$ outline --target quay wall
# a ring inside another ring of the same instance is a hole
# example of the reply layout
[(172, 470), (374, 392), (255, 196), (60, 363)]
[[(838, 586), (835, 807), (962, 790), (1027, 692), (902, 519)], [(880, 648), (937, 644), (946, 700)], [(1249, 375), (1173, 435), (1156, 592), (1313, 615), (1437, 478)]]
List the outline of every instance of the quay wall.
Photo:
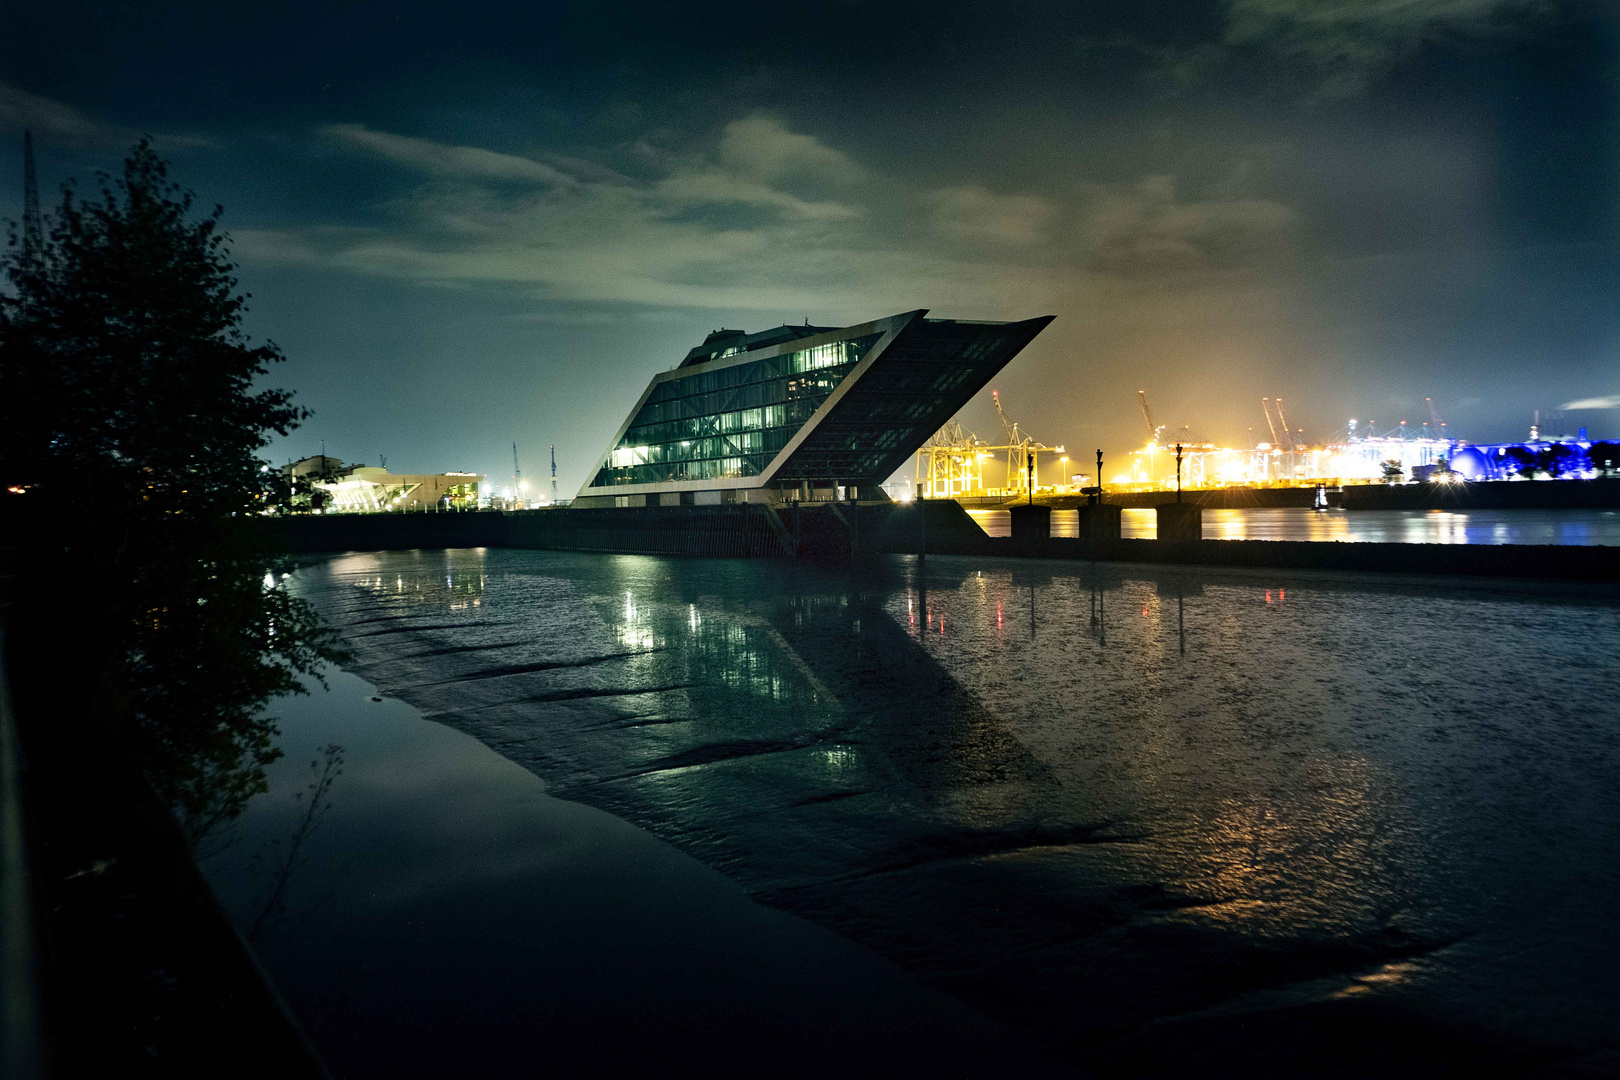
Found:
[[(1329, 503), (1347, 510), (1584, 509), (1620, 509), (1620, 477), (1588, 480), (1529, 481), (1498, 481), (1444, 485), (1429, 483), (1389, 485), (1383, 484), (1351, 484), (1340, 490), (1329, 488)], [(1182, 500), (1210, 509), (1234, 509), (1312, 506), (1315, 494), (1315, 487), (1276, 488), (1234, 487), (1183, 491)], [(1104, 493), (1105, 502), (1129, 508), (1147, 508), (1177, 501), (1175, 491)], [(1083, 495), (1037, 497), (1035, 502), (1057, 509), (1073, 509), (1089, 501)], [(1008, 507), (1010, 502), (974, 499), (971, 505)]]
[(760, 506), (689, 507), (412, 514), (337, 515), (263, 520), (268, 539), (293, 553), (461, 547), (502, 547), (669, 555), (802, 558), (841, 562), (857, 554), (942, 554), (1258, 568), (1620, 581), (1620, 548), (1597, 546), (1459, 545), (1274, 541), (1096, 539), (988, 537), (954, 500), (935, 500), (903, 505), (818, 504), (775, 510)]
[(970, 545), (930, 544), (930, 552), (1155, 564), (1242, 568), (1507, 577), (1620, 582), (1620, 548), (1596, 546), (1469, 545), (1233, 540), (1164, 541), (1137, 539), (1090, 541), (1065, 537), (1031, 541), (986, 537), (987, 543)]
[(785, 556), (789, 553), (763, 506), (691, 507), (311, 515), (260, 519), (265, 536), (279, 548), (294, 553), (435, 548), (505, 547), (606, 552), (755, 557)]

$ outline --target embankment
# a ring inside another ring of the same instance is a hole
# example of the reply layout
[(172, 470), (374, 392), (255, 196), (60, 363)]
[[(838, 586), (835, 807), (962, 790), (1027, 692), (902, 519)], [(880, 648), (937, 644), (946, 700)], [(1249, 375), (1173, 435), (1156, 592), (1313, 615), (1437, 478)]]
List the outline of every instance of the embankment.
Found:
[(954, 501), (939, 500), (907, 505), (813, 505), (778, 512), (755, 506), (384, 515), (347, 515), (266, 519), (264, 526), (272, 541), (296, 553), (460, 547), (506, 547), (644, 554), (847, 559), (856, 554), (918, 553), (1258, 568), (1620, 581), (1620, 548), (1592, 546), (1451, 545), (1274, 541), (1021, 539), (988, 537)]
[[(1525, 481), (1445, 484), (1356, 484), (1329, 490), (1329, 502), (1346, 510), (1589, 509), (1620, 508), (1620, 477), (1589, 480)], [(1316, 491), (1310, 487), (1278, 488), (1232, 487), (1182, 492), (1182, 500), (1210, 509), (1228, 509), (1310, 507)], [(1175, 491), (1105, 493), (1106, 502), (1129, 508), (1148, 508), (1176, 501)], [(1036, 502), (1058, 509), (1073, 509), (1087, 502), (1086, 496), (1072, 495), (1037, 498)], [(1009, 502), (974, 500), (974, 506), (1005, 507)]]

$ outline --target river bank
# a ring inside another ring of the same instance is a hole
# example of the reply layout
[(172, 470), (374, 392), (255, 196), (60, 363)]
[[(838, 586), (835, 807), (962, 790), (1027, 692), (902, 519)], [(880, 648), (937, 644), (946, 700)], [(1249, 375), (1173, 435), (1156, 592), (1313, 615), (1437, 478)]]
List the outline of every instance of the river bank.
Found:
[(265, 1069), (278, 1076), (322, 1078), (328, 1075), (257, 962), (216, 903), (173, 816), (141, 774), (90, 688), (62, 684), (59, 665), (73, 647), (26, 621), (19, 624), (0, 587), (0, 721), (17, 739), (7, 747), (6, 796), (5, 1058), (7, 1076), (202, 1076)]

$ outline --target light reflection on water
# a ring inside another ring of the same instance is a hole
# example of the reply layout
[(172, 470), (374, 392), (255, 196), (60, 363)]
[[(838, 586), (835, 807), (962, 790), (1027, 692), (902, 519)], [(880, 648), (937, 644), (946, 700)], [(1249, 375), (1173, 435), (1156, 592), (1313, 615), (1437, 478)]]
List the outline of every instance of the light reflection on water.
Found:
[[(1202, 518), (1204, 540), (1274, 540), (1456, 544), (1620, 545), (1620, 510), (1418, 510), (1316, 511), (1300, 508), (1204, 509)], [(1126, 539), (1154, 539), (1158, 535), (1154, 508), (1123, 508), (1120, 534)], [(1010, 536), (1010, 516), (1007, 510), (967, 509), (967, 513), (991, 536)], [(1073, 537), (1078, 536), (1078, 511), (1053, 510), (1051, 520), (1052, 536)]]
[(863, 942), (972, 1004), (1088, 1051), (1146, 1023), (1266, 993), (1297, 1001), (1380, 995), (1416, 1018), (1436, 1016), (1556, 1039), (1613, 1033), (1620, 995), (1589, 977), (1591, 955), (1620, 958), (1608, 902), (1620, 885), (1612, 851), (1620, 836), (1620, 710), (1614, 699), (1620, 644), (1614, 594), (1549, 586), (1419, 585), (1392, 579), (929, 557), (925, 577), (901, 557), (845, 574), (783, 563), (509, 551), (352, 554), (301, 571), (296, 583), (351, 639), (362, 677), (538, 774), (553, 792), (638, 823), (740, 883), (754, 896)]

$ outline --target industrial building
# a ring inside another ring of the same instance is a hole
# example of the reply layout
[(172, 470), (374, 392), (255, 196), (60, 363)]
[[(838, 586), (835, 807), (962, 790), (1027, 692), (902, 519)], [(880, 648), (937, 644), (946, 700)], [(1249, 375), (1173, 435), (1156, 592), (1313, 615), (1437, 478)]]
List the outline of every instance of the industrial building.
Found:
[(1050, 316), (1010, 323), (928, 319), (922, 309), (844, 328), (785, 325), (755, 334), (723, 329), (712, 333), (673, 369), (654, 376), (581, 489), (573, 505), (584, 508), (887, 499), (879, 485), (1053, 320)]
[(325, 512), (352, 512), (462, 510), (478, 509), (486, 479), (478, 474), (462, 472), (434, 474), (390, 474), (385, 468), (346, 464), (338, 459), (323, 454), (305, 458), (283, 467), (282, 472), (291, 479), (304, 481), (308, 493), (296, 497), (300, 504)]
[(484, 478), (478, 474), (459, 472), (436, 474), (392, 474), (379, 467), (355, 466), (331, 481), (315, 485), (329, 496), (328, 508), (338, 512), (413, 511), (478, 509)]

